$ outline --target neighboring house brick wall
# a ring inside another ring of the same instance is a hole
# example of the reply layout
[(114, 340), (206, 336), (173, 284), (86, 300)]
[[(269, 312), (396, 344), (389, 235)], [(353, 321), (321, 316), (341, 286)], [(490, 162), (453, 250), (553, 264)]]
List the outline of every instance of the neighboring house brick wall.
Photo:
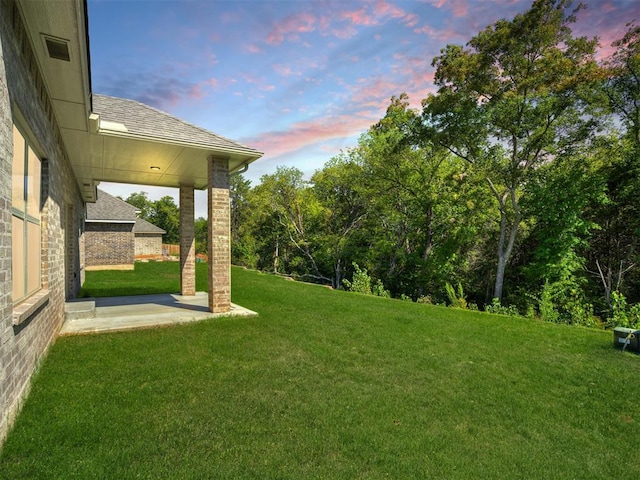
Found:
[(134, 263), (134, 255), (135, 241), (133, 231), (133, 223), (99, 223), (87, 222), (85, 228), (85, 236), (86, 266), (89, 270), (103, 267), (114, 266), (121, 268), (129, 267), (133, 269)]
[[(56, 124), (49, 99), (18, 12), (12, 0), (1, 0), (0, 5), (0, 410), (0, 445), (3, 440), (29, 389), (30, 379), (63, 323), (65, 295), (73, 297), (82, 281), (84, 257), (81, 240), (83, 203), (69, 162), (62, 146), (60, 133)], [(42, 161), (42, 209), (41, 213), (42, 251), (41, 284), (50, 291), (48, 302), (20, 325), (13, 326), (11, 253), (11, 168), (13, 153), (12, 125), (14, 118), (13, 106), (21, 112), (29, 128), (45, 153), (46, 161)], [(65, 265), (68, 261), (65, 245), (69, 240), (79, 245), (73, 254), (76, 269), (68, 287)], [(67, 223), (64, 213), (65, 205), (74, 213)], [(73, 225), (73, 232), (69, 232), (66, 224)]]
[(137, 233), (135, 235), (135, 256), (137, 257), (162, 256), (162, 236), (157, 234)]

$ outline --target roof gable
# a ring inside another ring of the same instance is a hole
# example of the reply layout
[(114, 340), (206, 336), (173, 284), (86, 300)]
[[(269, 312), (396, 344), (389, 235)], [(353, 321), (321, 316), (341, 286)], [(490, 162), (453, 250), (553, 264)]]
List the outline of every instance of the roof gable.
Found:
[(160, 141), (171, 141), (182, 143), (191, 144), (210, 149), (246, 150), (259, 154), (255, 150), (240, 143), (216, 134), (205, 129), (191, 124), (169, 114), (139, 102), (132, 100), (97, 94), (93, 94), (93, 111), (99, 115), (101, 123), (112, 122), (118, 131), (132, 135), (156, 139)]
[(102, 190), (98, 189), (97, 199), (95, 203), (86, 203), (87, 212), (86, 221), (102, 221), (125, 222), (135, 223), (140, 210), (136, 207), (127, 203), (119, 198), (113, 196)]
[(133, 228), (134, 234), (156, 234), (161, 235), (166, 233), (165, 230), (141, 218), (138, 218)]

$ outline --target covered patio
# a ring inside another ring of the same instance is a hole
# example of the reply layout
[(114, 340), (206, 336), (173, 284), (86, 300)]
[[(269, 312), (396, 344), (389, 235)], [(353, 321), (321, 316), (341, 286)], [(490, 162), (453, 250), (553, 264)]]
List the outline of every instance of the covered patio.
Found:
[(144, 295), (121, 297), (107, 297), (92, 299), (81, 299), (68, 302), (65, 307), (66, 321), (62, 327), (59, 335), (74, 335), (131, 330), (188, 323), (217, 317), (236, 316), (253, 316), (257, 313), (232, 303), (228, 312), (218, 313), (210, 312), (208, 302), (209, 295), (205, 292), (198, 292), (194, 295), (187, 296), (176, 294), (166, 294)]
[[(95, 202), (100, 181), (179, 188), (180, 228), (180, 295), (195, 296), (194, 189), (208, 191), (208, 252), (209, 274), (207, 307), (210, 313), (226, 313), (231, 311), (230, 260), (230, 218), (229, 179), (234, 173), (245, 171), (251, 163), (262, 156), (261, 152), (134, 100), (96, 94), (92, 90), (89, 57), (89, 43), (86, 21), (79, 10), (41, 2), (21, 2), (21, 9), (29, 20), (29, 34), (33, 38), (34, 52), (42, 69), (51, 101), (50, 117), (56, 119), (59, 136), (72, 169), (54, 174), (75, 177), (84, 202)], [(81, 236), (70, 224), (65, 226), (67, 233), (65, 260), (65, 291), (67, 300), (74, 299), (84, 274)], [(67, 220), (82, 215), (74, 205), (67, 205), (64, 215)]]
[(165, 113), (136, 101), (94, 94), (92, 98), (92, 112), (89, 118), (89, 135), (71, 131), (65, 133), (72, 152), (72, 165), (89, 202), (97, 192), (95, 186), (101, 181), (179, 188), (180, 228), (180, 294), (186, 297), (195, 295), (195, 262), (194, 189), (206, 189), (208, 193), (208, 260), (209, 264), (208, 309), (209, 313), (226, 313), (231, 311), (230, 260), (230, 215), (229, 182), (230, 175), (247, 169), (249, 164), (262, 156), (260, 152), (183, 121)]

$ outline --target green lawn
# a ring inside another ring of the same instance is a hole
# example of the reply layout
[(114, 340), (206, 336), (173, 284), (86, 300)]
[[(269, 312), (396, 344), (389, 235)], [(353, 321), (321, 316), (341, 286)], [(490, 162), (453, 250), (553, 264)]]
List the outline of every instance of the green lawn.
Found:
[[(221, 319), (155, 330), (61, 338), (55, 343), (35, 380), (32, 391), (1, 455), (0, 477), (14, 479), (129, 479), (211, 479), (413, 479), (435, 478), (512, 479), (637, 479), (640, 475), (640, 356), (613, 350), (611, 333), (358, 295), (285, 280), (274, 276), (233, 268), (233, 301), (261, 313), (258, 317)], [(90, 273), (87, 288), (94, 284)]]

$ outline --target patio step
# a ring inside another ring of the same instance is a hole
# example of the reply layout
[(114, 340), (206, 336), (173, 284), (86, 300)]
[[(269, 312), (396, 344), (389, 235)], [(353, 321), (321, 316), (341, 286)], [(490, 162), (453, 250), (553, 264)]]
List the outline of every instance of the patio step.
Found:
[(73, 301), (65, 303), (65, 319), (68, 321), (91, 318), (95, 318), (96, 314), (95, 301), (93, 300), (83, 300), (79, 301)]

